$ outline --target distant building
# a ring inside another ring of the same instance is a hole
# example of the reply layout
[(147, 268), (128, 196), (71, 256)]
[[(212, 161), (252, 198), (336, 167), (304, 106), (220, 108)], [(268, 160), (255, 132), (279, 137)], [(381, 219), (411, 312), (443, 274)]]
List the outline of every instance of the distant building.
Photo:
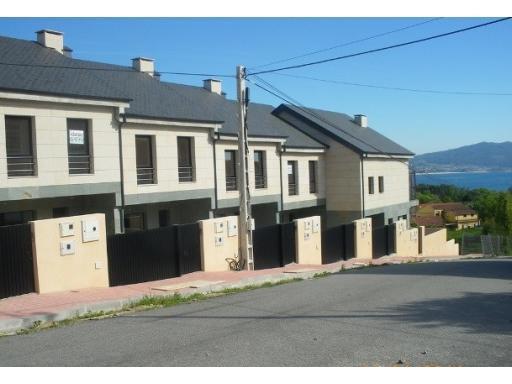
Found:
[(416, 213), (413, 218), (413, 222), (418, 226), (433, 227), (452, 227), (458, 230), (469, 228), (473, 228), (480, 225), (480, 221), (477, 212), (464, 204), (459, 202), (452, 203), (441, 203), (421, 204), (418, 208)]

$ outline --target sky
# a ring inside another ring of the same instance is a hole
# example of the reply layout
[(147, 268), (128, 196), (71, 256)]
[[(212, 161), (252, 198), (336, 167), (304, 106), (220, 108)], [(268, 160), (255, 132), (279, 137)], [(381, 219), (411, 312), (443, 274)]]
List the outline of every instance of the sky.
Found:
[[(354, 41), (426, 21), (431, 18), (145, 18), (0, 18), (0, 35), (35, 40), (35, 31), (46, 28), (63, 32), (65, 44), (73, 49), (73, 57), (130, 66), (132, 57), (143, 56), (155, 59), (156, 69), (161, 71), (194, 72), (235, 75), (236, 65), (244, 65), (249, 69), (263, 64)], [(260, 76), (304, 105), (349, 114), (366, 114), (371, 127), (418, 154), (464, 146), (484, 141), (499, 142), (512, 141), (512, 96), (452, 95), (389, 90), (315, 81), (274, 74)], [(281, 73), (346, 82), (390, 87), (471, 92), (512, 93), (512, 53), (511, 47), (512, 20), (482, 28), (418, 44), (315, 66), (285, 71)], [(386, 46), (462, 28), (492, 20), (481, 18), (442, 18), (413, 28), (267, 67), (271, 68), (323, 59)], [(281, 100), (249, 84), (251, 88), (251, 101), (278, 106)], [(201, 86), (203, 77), (163, 75), (161, 80)], [(229, 98), (236, 98), (234, 79), (222, 78), (223, 88)]]

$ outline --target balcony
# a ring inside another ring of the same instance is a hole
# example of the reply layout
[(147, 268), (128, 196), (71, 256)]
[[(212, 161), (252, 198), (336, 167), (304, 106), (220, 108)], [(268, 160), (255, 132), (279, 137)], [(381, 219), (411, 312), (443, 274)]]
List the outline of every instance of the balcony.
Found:
[(190, 182), (194, 181), (193, 167), (191, 166), (179, 166), (178, 169), (179, 178), (179, 182)]
[(137, 183), (138, 185), (145, 184), (155, 184), (155, 170), (152, 166), (151, 168), (137, 168)]
[(262, 189), (266, 188), (266, 179), (264, 175), (256, 175), (255, 178), (255, 188), (258, 189)]
[(229, 191), (234, 191), (238, 190), (237, 179), (237, 177), (235, 176), (226, 176), (226, 190)]
[(35, 176), (35, 161), (33, 156), (7, 156), (7, 161), (8, 177), (12, 177)]
[(68, 161), (69, 167), (69, 174), (87, 174), (91, 173), (91, 155), (69, 155)]
[(289, 183), (288, 186), (288, 195), (290, 196), (299, 194), (298, 193), (298, 191), (297, 184), (293, 183)]

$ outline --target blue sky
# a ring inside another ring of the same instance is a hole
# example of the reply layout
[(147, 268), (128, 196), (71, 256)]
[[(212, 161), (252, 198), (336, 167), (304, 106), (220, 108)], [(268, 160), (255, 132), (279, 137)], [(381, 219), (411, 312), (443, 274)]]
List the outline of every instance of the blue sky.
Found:
[[(184, 19), (36, 18), (2, 18), (0, 22), (0, 35), (34, 40), (35, 31), (42, 28), (55, 29), (64, 33), (65, 43), (73, 49), (74, 57), (130, 66), (132, 56), (145, 56), (155, 58), (157, 70), (235, 74), (236, 64), (243, 64), (250, 67), (367, 37), (421, 22), (429, 18), (357, 18), (309, 19), (299, 18), (243, 19), (239, 18), (221, 19)], [(339, 111), (352, 115), (359, 113), (366, 114), (372, 127), (418, 154), (486, 141), (500, 142), (512, 139), (512, 96), (479, 96), (412, 93), (326, 83), (269, 74), (264, 76), (266, 80), (307, 106)], [(395, 87), (452, 91), (475, 91), (512, 93), (512, 51), (510, 47), (512, 20), (484, 28), (415, 45), (302, 69), (290, 70), (285, 73), (350, 82)], [(444, 18), (418, 27), (285, 63), (292, 64), (351, 53), (424, 37), (488, 21), (481, 18)], [(253, 86), (251, 97), (253, 101), (278, 105), (281, 101)], [(202, 78), (165, 75), (164, 80), (201, 86)], [(230, 99), (235, 97), (234, 80), (223, 78), (223, 87)]]

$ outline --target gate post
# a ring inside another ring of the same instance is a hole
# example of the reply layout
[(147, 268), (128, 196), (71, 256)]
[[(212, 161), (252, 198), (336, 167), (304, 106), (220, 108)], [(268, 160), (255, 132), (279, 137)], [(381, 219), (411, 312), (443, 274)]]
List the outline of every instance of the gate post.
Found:
[(373, 255), (372, 230), (372, 218), (363, 218), (365, 219), (354, 220), (354, 257), (364, 259), (372, 259)]

